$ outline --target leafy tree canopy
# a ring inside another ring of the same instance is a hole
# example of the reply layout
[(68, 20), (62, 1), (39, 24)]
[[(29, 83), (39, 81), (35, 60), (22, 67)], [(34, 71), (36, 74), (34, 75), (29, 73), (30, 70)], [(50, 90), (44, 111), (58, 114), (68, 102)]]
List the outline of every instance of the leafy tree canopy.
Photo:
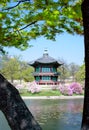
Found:
[(0, 43), (1, 47), (5, 46), (9, 46), (9, 47), (13, 46), (20, 49), (25, 49), (29, 46), (30, 46), (28, 42), (32, 39), (35, 39), (40, 36), (44, 36), (48, 39), (56, 40), (55, 39), (56, 34), (60, 34), (66, 31), (67, 32), (71, 34), (75, 34), (75, 33), (79, 34), (83, 34), (82, 16), (81, 11), (81, 6), (82, 0), (0, 0)]
[(0, 73), (4, 75), (7, 79), (11, 80), (12, 83), (14, 79), (15, 80), (19, 80), (32, 81), (34, 80), (32, 73), (33, 72), (33, 68), (29, 66), (26, 62), (22, 61), (21, 60), (19, 55), (19, 57), (15, 56), (12, 58), (7, 55), (3, 55), (5, 56), (2, 56), (0, 64)]

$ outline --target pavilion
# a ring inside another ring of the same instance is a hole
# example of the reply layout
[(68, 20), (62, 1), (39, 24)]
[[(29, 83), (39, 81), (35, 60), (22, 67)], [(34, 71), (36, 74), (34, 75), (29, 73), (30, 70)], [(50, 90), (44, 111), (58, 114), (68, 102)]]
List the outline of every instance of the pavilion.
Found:
[(33, 75), (37, 84), (42, 85), (58, 85), (59, 84), (58, 77), (60, 75), (57, 71), (57, 68), (63, 64), (61, 63), (55, 59), (51, 57), (48, 55), (48, 51), (46, 50), (45, 50), (42, 57), (37, 59), (38, 60), (33, 61), (28, 64), (33, 67), (34, 67), (34, 71)]

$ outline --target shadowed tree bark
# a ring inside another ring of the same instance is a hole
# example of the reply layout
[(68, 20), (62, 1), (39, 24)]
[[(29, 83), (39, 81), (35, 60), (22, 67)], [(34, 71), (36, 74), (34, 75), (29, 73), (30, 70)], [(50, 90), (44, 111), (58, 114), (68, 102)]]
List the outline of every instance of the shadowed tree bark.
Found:
[(24, 102), (20, 96), (18, 90), (11, 84), (0, 74), (0, 109), (4, 114), (8, 122), (8, 123), (12, 130), (42, 130), (39, 124), (38, 124), (29, 110), (26, 106)]
[(89, 0), (84, 0), (82, 4), (82, 12), (83, 18), (84, 32), (84, 38), (85, 52), (85, 92), (84, 101), (83, 114), (82, 123), (81, 130), (89, 130)]

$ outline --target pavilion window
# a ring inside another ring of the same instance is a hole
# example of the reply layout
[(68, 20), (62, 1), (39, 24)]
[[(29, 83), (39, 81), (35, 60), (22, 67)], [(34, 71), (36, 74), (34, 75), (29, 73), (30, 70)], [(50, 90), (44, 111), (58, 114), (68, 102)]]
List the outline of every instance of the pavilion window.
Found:
[(52, 70), (54, 72), (58, 71), (56, 69), (56, 68), (53, 67)]
[(36, 72), (40, 72), (40, 68), (38, 67), (36, 67)]
[(50, 70), (51, 72), (50, 67), (42, 67), (42, 72), (50, 72)]
[(51, 77), (49, 76), (42, 76), (42, 80), (51, 80)]
[(54, 81), (57, 81), (57, 78), (56, 77), (52, 77), (53, 82)]
[(40, 79), (40, 77), (38, 76), (36, 76), (36, 81), (39, 81)]

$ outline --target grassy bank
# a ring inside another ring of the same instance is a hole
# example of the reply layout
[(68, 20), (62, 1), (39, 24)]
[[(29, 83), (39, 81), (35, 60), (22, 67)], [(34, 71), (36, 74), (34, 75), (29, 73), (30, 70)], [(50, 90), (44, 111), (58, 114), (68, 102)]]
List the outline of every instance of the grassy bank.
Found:
[(62, 94), (57, 90), (53, 91), (42, 91), (38, 93), (33, 93), (33, 94), (29, 92), (27, 92), (21, 93), (21, 96), (60, 96)]
[[(56, 90), (54, 91), (50, 90), (52, 91), (48, 90), (50, 91), (42, 91), (38, 93), (33, 93), (33, 94), (29, 92), (25, 91), (21, 93), (21, 96), (27, 96), (25, 97), (29, 96), (27, 97), (32, 96), (61, 96), (63, 95), (59, 92), (61, 91)], [(73, 94), (73, 96), (77, 96), (79, 95)], [(80, 95), (78, 96), (84, 96), (82, 95), (84, 94)], [(66, 94), (66, 96), (67, 96), (67, 95)]]

